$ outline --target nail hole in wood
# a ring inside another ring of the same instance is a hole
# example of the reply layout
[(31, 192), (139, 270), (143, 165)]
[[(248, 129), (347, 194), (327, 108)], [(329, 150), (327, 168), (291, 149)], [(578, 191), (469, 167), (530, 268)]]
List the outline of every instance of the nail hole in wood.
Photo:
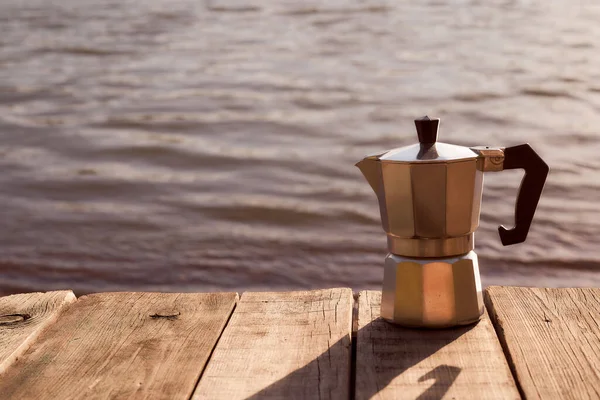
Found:
[(0, 326), (16, 324), (16, 323), (23, 322), (31, 318), (32, 317), (28, 314), (20, 314), (16, 313), (18, 314), (10, 314), (0, 315)]

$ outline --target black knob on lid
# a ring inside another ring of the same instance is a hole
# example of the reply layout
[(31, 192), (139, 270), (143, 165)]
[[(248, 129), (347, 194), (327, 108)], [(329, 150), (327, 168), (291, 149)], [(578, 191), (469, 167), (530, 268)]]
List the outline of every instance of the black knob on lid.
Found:
[(417, 131), (418, 139), (421, 144), (431, 144), (436, 142), (437, 138), (438, 129), (440, 120), (439, 118), (430, 119), (427, 115), (419, 119), (415, 119), (415, 123)]

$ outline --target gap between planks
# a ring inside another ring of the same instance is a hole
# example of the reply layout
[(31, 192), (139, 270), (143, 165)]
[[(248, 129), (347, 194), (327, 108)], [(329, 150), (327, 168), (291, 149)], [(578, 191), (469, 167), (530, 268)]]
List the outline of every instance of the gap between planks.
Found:
[(524, 399), (546, 399), (555, 398), (579, 400), (600, 398), (600, 288), (566, 288), (560, 289), (516, 287), (489, 287), (485, 293), (485, 301)]
[[(342, 355), (335, 359), (341, 370), (349, 369), (348, 373), (341, 374), (321, 371), (323, 354), (331, 363), (330, 350), (339, 351), (338, 344), (297, 341), (308, 331), (297, 321), (314, 321), (308, 329), (314, 329), (315, 317), (319, 316), (320, 322), (326, 321), (325, 307), (321, 302), (314, 310), (305, 306), (308, 294), (314, 300), (315, 292), (320, 293), (319, 302), (332, 295), (323, 296), (323, 291), (271, 293), (244, 293), (221, 337), (196, 388), (193, 399), (227, 399), (285, 397), (331, 399), (401, 398), (437, 399), (444, 397), (490, 399), (520, 399), (519, 393), (502, 349), (487, 313), (478, 324), (446, 330), (429, 330), (407, 329), (392, 325), (379, 318), (380, 291), (365, 291), (353, 297), (349, 288), (347, 292), (344, 313), (352, 317), (344, 320), (341, 333), (343, 338), (352, 337), (351, 345), (342, 346)], [(294, 342), (291, 347), (286, 347), (286, 337)], [(332, 337), (331, 325), (327, 336)]]
[[(205, 348), (207, 364), (202, 365), (190, 387), (195, 390), (194, 399), (206, 398), (206, 385), (218, 389), (221, 385), (210, 385), (203, 381), (219, 377), (213, 374), (219, 363), (220, 351), (227, 351), (231, 343), (242, 354), (236, 362), (243, 361), (248, 370), (258, 367), (254, 361), (244, 355), (257, 350), (245, 335), (259, 332), (261, 327), (274, 327), (271, 332), (264, 332), (261, 353), (269, 354), (277, 368), (266, 372), (267, 379), (251, 379), (261, 374), (251, 374), (247, 376), (248, 385), (232, 389), (234, 393), (249, 395), (257, 398), (290, 390), (310, 390), (324, 398), (351, 398), (356, 388), (356, 399), (373, 397), (388, 398), (413, 391), (420, 399), (439, 398), (440, 394), (472, 395), (480, 380), (492, 380), (485, 374), (495, 374), (502, 389), (481, 393), (480, 399), (502, 393), (504, 398), (518, 398), (504, 364), (507, 356), (525, 398), (535, 398), (560, 395), (575, 398), (593, 397), (600, 392), (595, 383), (600, 382), (600, 362), (596, 355), (600, 349), (598, 324), (595, 318), (600, 309), (600, 291), (596, 289), (539, 289), (502, 287), (486, 289), (486, 304), (503, 345), (500, 360), (494, 346), (498, 339), (487, 318), (449, 341), (447, 331), (426, 331), (423, 335), (434, 335), (434, 340), (424, 341), (421, 333), (414, 337), (415, 330), (404, 330), (377, 322), (377, 292), (361, 292), (358, 302), (353, 299), (351, 289), (333, 289), (317, 291), (275, 293), (261, 292), (243, 293), (241, 307), (233, 302), (227, 315), (212, 344)], [(37, 316), (21, 326), (27, 330), (13, 330), (11, 335), (1, 334), (0, 342), (11, 343), (0, 347), (0, 369), (7, 369), (23, 353), (24, 362), (36, 362), (38, 341), (63, 319), (57, 317), (66, 305), (72, 308), (79, 303), (70, 291), (19, 295), (23, 301), (11, 296), (0, 298), (0, 329), (12, 325), (11, 318), (29, 314)], [(311, 333), (311, 341), (296, 346), (295, 351), (307, 346), (312, 352), (322, 351), (316, 358), (298, 353), (287, 367), (285, 380), (277, 369), (290, 360), (280, 346), (282, 338), (292, 338), (298, 334), (298, 325), (293, 324), (297, 311), (316, 326), (318, 314), (322, 322), (333, 316), (334, 325), (327, 323), (326, 341), (318, 340), (319, 334)], [(378, 346), (395, 352), (404, 341), (404, 351), (393, 360), (416, 356), (417, 362), (407, 366), (391, 364), (375, 352)], [(471, 354), (479, 353), (496, 363), (493, 372), (482, 369), (483, 373), (467, 375), (469, 363), (483, 357)], [(336, 337), (345, 344), (333, 352), (341, 369), (321, 363), (324, 353), (331, 361), (331, 340)], [(338, 312), (339, 303), (326, 310), (324, 303), (332, 300), (337, 292), (345, 294), (343, 317)], [(370, 315), (365, 318), (363, 307), (355, 317), (345, 311), (358, 308), (361, 299), (369, 299)], [(287, 327), (279, 327), (277, 318), (268, 318), (273, 313), (292, 318)], [(47, 314), (23, 310), (34, 307), (37, 300), (48, 306), (37, 307)], [(156, 317), (169, 319), (168, 310), (157, 310)], [(432, 351), (427, 343), (438, 341), (442, 346)], [(305, 305), (316, 302), (321, 308), (312, 310)], [(367, 337), (372, 351), (360, 344)], [(111, 294), (105, 293), (82, 297), (100, 298)], [(597, 314), (582, 314), (582, 309), (592, 309)], [(577, 376), (590, 384), (575, 384)], [(315, 386), (296, 383), (315, 381)], [(453, 357), (457, 357), (458, 364), (452, 368)], [(30, 378), (34, 381), (39, 378), (34, 372)], [(560, 375), (553, 366), (560, 365)], [(493, 346), (485, 351), (480, 346)], [(40, 296), (47, 296), (45, 304)], [(575, 359), (569, 356), (575, 350)], [(464, 390), (470, 384), (473, 390)]]
[(353, 299), (351, 288), (291, 292), (249, 292), (243, 293), (218, 343), (194, 393), (193, 399), (222, 399), (301, 398), (340, 399), (349, 398), (350, 386), (351, 335)]
[(237, 298), (237, 293), (121, 293), (100, 293), (82, 297), (62, 312), (59, 319), (40, 333), (34, 345), (22, 354), (5, 372), (0, 380), (0, 392), (4, 398), (19, 399), (77, 399), (134, 398), (189, 399), (210, 354), (230, 315)]
[(520, 396), (510, 371), (502, 349), (487, 314), (476, 324), (448, 329), (424, 329), (404, 328), (387, 322), (380, 318), (381, 291), (364, 291), (359, 294), (356, 352), (356, 399), (391, 399), (402, 398), (423, 400), (428, 399), (454, 398), (489, 399), (519, 399)]
[(70, 290), (41, 293), (37, 292), (0, 297), (0, 375), (12, 364), (29, 348), (44, 329), (54, 323), (65, 306), (76, 301), (75, 295)]

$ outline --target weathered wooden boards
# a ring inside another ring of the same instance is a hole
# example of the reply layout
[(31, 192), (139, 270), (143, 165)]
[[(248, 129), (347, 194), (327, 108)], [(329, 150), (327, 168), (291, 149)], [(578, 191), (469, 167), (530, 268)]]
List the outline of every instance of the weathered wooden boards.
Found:
[(360, 292), (356, 322), (355, 384), (352, 388), (352, 350), (351, 339), (353, 298), (351, 288), (279, 293), (245, 293), (232, 314), (237, 298), (236, 293), (210, 294), (109, 293), (85, 296), (76, 301), (71, 291), (16, 295), (0, 298), (0, 399), (78, 399), (121, 398), (184, 399), (301, 398), (348, 399), (354, 390), (356, 399), (379, 398), (416, 398), (517, 399), (520, 393), (527, 399), (546, 398), (586, 399), (600, 397), (600, 289), (546, 289), (495, 287), (486, 290), (485, 300), (491, 319), (485, 316), (478, 324), (457, 329), (435, 330), (404, 329), (379, 319), (380, 291)]
[(351, 332), (353, 299), (351, 289), (330, 289), (304, 292), (269, 293), (244, 293), (241, 298), (215, 350), (192, 399), (258, 399), (262, 398), (337, 399), (349, 399), (351, 362)]
[(73, 399), (126, 398), (189, 399), (207, 360), (234, 307), (237, 297), (235, 293), (207, 294), (108, 293), (83, 296), (64, 311), (57, 322), (46, 328), (38, 337), (35, 343), (5, 371), (0, 380), (0, 395), (7, 399)]
[(72, 291), (57, 291), (53, 292), (20, 294), (0, 298), (0, 374), (23, 353), (35, 340), (41, 331), (55, 320), (64, 306), (76, 300)]
[(528, 399), (600, 399), (600, 289), (558, 289), (503, 287), (493, 287), (487, 289), (485, 298), (488, 309), (523, 394)]
[(355, 395), (357, 400), (373, 398), (390, 399), (442, 399), (519, 399), (520, 397), (492, 325), (486, 315), (478, 324), (456, 329), (434, 330), (405, 329), (390, 324), (379, 318), (381, 293), (373, 291), (364, 291), (359, 293), (356, 365), (356, 386)]

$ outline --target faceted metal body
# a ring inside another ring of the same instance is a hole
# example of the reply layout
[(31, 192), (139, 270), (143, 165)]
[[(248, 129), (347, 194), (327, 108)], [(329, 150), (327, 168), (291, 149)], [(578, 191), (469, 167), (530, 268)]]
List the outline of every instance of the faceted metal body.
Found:
[(472, 251), (467, 254), (456, 257), (432, 259), (427, 258), (408, 258), (390, 254), (386, 257), (384, 271), (384, 280), (381, 307), (381, 316), (388, 321), (411, 327), (421, 327), (440, 328), (473, 323), (479, 320), (484, 311), (481, 286), (479, 276), (477, 255)]
[(381, 163), (381, 181), (377, 192), (383, 229), (388, 236), (388, 248), (392, 253), (410, 257), (438, 257), (464, 254), (473, 249), (473, 232), (478, 228), (483, 185), (483, 172), (477, 169), (477, 159), (440, 163)]

